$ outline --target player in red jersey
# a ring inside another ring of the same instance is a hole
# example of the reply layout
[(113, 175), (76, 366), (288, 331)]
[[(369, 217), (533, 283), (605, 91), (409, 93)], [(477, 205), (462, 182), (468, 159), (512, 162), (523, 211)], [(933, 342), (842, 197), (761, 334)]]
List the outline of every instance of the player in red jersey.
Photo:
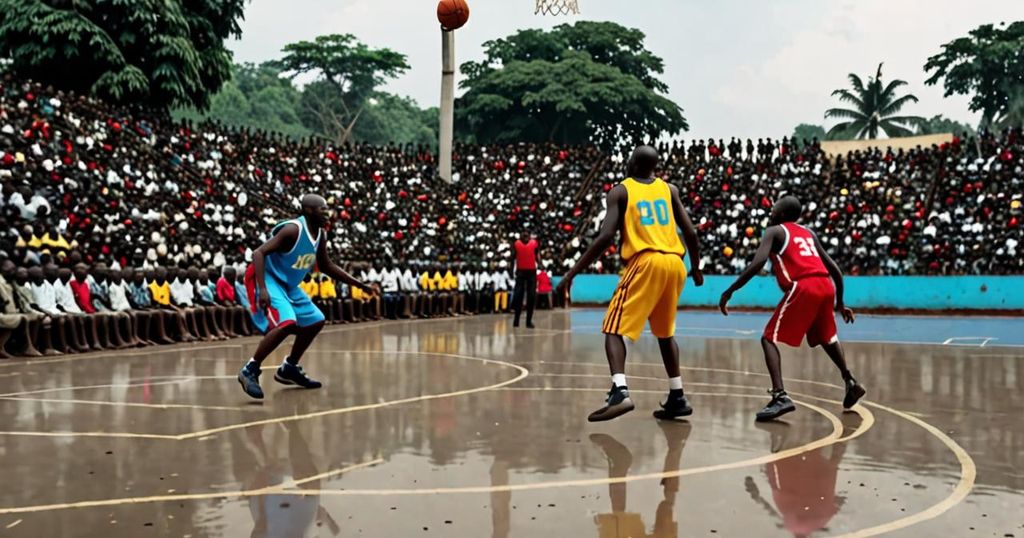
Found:
[(772, 420), (796, 409), (784, 389), (781, 371), (781, 361), (777, 342), (782, 342), (794, 347), (800, 346), (805, 334), (810, 347), (821, 345), (842, 374), (846, 389), (843, 407), (849, 409), (865, 394), (865, 390), (852, 376), (847, 367), (843, 352), (838, 340), (833, 308), (840, 313), (846, 323), (854, 323), (854, 312), (843, 303), (843, 278), (838, 266), (829, 256), (814, 233), (796, 222), (802, 213), (801, 203), (795, 196), (784, 196), (773, 206), (767, 229), (752, 262), (720, 297), (720, 309), (724, 315), (728, 315), (727, 305), (733, 293), (741, 288), (759, 272), (770, 257), (773, 271), (785, 295), (767, 325), (761, 340), (772, 384), (770, 403), (756, 415), (758, 421)]

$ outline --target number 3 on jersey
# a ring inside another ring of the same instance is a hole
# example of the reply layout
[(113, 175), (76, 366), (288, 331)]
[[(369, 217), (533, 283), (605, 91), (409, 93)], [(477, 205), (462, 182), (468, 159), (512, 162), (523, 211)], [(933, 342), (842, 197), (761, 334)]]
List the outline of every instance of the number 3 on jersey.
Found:
[(316, 256), (314, 252), (310, 254), (305, 254), (298, 257), (292, 267), (293, 269), (302, 270), (308, 270), (314, 265)]
[(802, 256), (810, 256), (819, 257), (812, 239), (797, 237), (792, 240), (799, 246), (799, 254)]
[(641, 201), (636, 204), (641, 217), (641, 225), (646, 226), (654, 225), (655, 221), (660, 225), (668, 225), (670, 221), (667, 203), (664, 199), (654, 200), (652, 211), (652, 204), (648, 201)]

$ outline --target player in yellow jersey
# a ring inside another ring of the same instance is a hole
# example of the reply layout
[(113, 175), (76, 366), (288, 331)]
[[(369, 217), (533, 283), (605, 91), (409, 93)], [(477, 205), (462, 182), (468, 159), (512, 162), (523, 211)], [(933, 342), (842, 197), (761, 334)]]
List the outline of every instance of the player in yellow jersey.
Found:
[[(606, 215), (598, 236), (581, 258), (559, 283), (556, 296), (564, 297), (574, 277), (589, 267), (613, 244), (616, 232), (622, 231), (621, 257), (628, 263), (609, 306), (602, 328), (607, 356), (612, 376), (612, 387), (607, 396), (606, 405), (589, 415), (588, 420), (592, 422), (612, 419), (634, 409), (628, 390), (624, 371), (626, 356), (624, 336), (634, 341), (639, 338), (645, 323), (649, 321), (651, 331), (658, 340), (661, 354), (669, 380), (669, 395), (662, 409), (654, 412), (655, 418), (670, 419), (691, 414), (692, 410), (684, 394), (679, 369), (678, 348), (674, 338), (677, 304), (687, 273), (681, 257), (688, 252), (695, 285), (702, 286), (703, 278), (699, 264), (700, 254), (696, 231), (681, 201), (677, 188), (654, 176), (659, 156), (652, 146), (640, 146), (634, 150), (627, 164), (628, 178), (608, 192)], [(683, 242), (678, 236), (682, 229)]]

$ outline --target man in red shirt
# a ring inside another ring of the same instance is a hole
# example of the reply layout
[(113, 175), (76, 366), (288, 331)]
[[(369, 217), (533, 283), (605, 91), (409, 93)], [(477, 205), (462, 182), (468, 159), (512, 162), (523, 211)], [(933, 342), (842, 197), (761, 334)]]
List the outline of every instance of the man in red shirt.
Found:
[(534, 328), (532, 321), (535, 306), (537, 282), (536, 278), (536, 251), (539, 243), (524, 231), (518, 240), (514, 242), (514, 255), (513, 260), (515, 268), (515, 284), (513, 293), (514, 327), (519, 327), (523, 303), (523, 296), (525, 291), (527, 312), (526, 319), (526, 326), (530, 329)]
[(123, 349), (129, 346), (121, 337), (115, 321), (108, 313), (99, 312), (93, 303), (91, 289), (88, 280), (88, 267), (83, 263), (74, 265), (73, 272), (74, 277), (68, 282), (77, 305), (84, 313), (95, 318), (95, 326), (99, 337), (109, 343), (106, 347), (112, 347), (118, 349)]

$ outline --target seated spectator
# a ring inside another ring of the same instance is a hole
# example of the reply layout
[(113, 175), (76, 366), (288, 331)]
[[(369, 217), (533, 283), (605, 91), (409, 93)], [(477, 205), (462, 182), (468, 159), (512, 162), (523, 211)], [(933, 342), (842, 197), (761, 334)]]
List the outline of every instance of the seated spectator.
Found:
[(194, 283), (195, 289), (196, 304), (205, 311), (211, 327), (215, 328), (217, 336), (223, 339), (238, 337), (231, 329), (232, 323), (228, 316), (228, 309), (220, 305), (216, 300), (216, 292), (214, 283), (209, 278), (209, 270), (194, 268), (189, 269), (189, 280)]
[(19, 312), (29, 317), (30, 320), (35, 319), (38, 326), (38, 330), (33, 338), (34, 347), (44, 355), (53, 356), (61, 354), (53, 343), (56, 335), (59, 331), (55, 328), (56, 323), (51, 316), (42, 312), (35, 304), (35, 300), (31, 290), (29, 279), (29, 270), (24, 267), (18, 267), (14, 274), (14, 298)]
[(79, 324), (82, 340), (87, 342), (96, 350), (109, 349), (115, 345), (107, 340), (104, 319), (99, 316), (88, 316), (79, 304), (75, 289), (84, 290), (88, 294), (88, 282), (77, 282), (72, 288), (73, 275), (72, 270), (67, 268), (60, 268), (55, 271), (50, 269), (51, 274), (56, 273), (56, 279), (52, 281), (56, 300), (57, 308), (63, 311)]
[(140, 346), (144, 344), (138, 339), (132, 319), (127, 312), (114, 310), (109, 291), (109, 270), (103, 262), (95, 264), (91, 272), (92, 282), (88, 284), (92, 305), (96, 313), (108, 316), (108, 329), (112, 337), (121, 342), (124, 347)]
[(250, 336), (252, 332), (247, 311), (245, 307), (240, 304), (235, 288), (236, 272), (233, 267), (228, 266), (223, 269), (222, 274), (217, 281), (215, 289), (217, 302), (228, 310), (234, 333), (244, 336)]
[(149, 282), (149, 290), (154, 304), (157, 308), (173, 314), (177, 321), (176, 327), (178, 339), (183, 342), (192, 342), (202, 337), (203, 333), (199, 331), (195, 321), (195, 314), (176, 303), (172, 297), (172, 286), (167, 278), (176, 278), (178, 271), (174, 268), (169, 269), (162, 267), (158, 267), (150, 273), (147, 273), (146, 278)]
[(4, 259), (0, 266), (0, 358), (12, 358), (8, 345), (16, 355), (28, 357), (38, 357), (43, 355), (36, 348), (34, 344), (38, 335), (39, 323), (40, 316), (31, 314), (23, 314), (17, 309), (14, 287), (7, 279), (13, 276), (16, 269), (13, 262)]
[(55, 335), (60, 342), (53, 344), (65, 353), (91, 351), (91, 347), (79, 321), (66, 313), (58, 307), (56, 300), (56, 290), (47, 273), (52, 271), (35, 266), (28, 270), (34, 302), (30, 305), (35, 310), (50, 317), (53, 321), (55, 329)]

